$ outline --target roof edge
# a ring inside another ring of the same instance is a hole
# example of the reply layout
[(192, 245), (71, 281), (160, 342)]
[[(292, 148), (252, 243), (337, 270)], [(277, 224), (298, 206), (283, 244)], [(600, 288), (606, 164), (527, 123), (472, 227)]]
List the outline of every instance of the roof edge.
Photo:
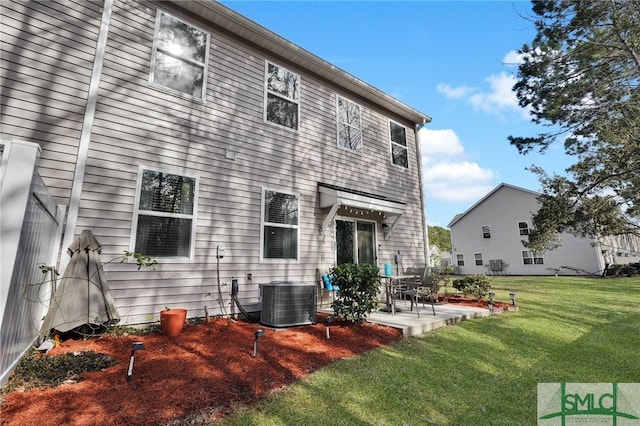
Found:
[(492, 195), (500, 189), (504, 187), (508, 187), (514, 189), (530, 193), (537, 196), (541, 195), (541, 193), (523, 188), (513, 185), (505, 183), (501, 183), (488, 193), (466, 210), (462, 213), (456, 214), (449, 224), (447, 226), (449, 229), (456, 223)]

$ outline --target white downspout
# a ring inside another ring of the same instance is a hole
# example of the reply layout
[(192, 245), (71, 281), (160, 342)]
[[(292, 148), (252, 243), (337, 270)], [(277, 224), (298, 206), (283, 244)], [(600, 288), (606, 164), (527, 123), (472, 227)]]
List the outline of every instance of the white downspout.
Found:
[(423, 230), (424, 248), (425, 264), (427, 267), (431, 267), (430, 260), (427, 220), (426, 213), (426, 205), (423, 184), (422, 169), (421, 144), (420, 129), (431, 120), (423, 119), (423, 123), (415, 125), (415, 132), (416, 150), (418, 162), (418, 171), (420, 195), (422, 214)]
[[(99, 36), (97, 41), (96, 52), (88, 93), (85, 113), (82, 128), (70, 198), (61, 252), (66, 254), (66, 248), (71, 245), (75, 236), (77, 224), (88, 155), (92, 129), (94, 121), (99, 87), (104, 60), (110, 20), (113, 4), (113, 0), (104, 0), (104, 3)], [(64, 271), (69, 261), (69, 256), (61, 255), (59, 270)]]

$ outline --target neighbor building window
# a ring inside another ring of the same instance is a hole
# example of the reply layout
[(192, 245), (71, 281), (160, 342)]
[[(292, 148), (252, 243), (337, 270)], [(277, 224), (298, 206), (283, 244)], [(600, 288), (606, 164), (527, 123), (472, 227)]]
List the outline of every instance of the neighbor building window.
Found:
[(457, 254), (456, 257), (457, 266), (464, 266), (464, 255), (462, 254)]
[(261, 228), (262, 236), (261, 238), (262, 244), (261, 256), (263, 260), (298, 260), (299, 236), (299, 194), (275, 191), (273, 190), (263, 189), (262, 194), (262, 224)]
[(478, 266), (483, 266), (483, 258), (482, 253), (474, 253), (475, 265)]
[(490, 226), (482, 226), (482, 230), (483, 238), (487, 239), (491, 238), (491, 230)]
[(361, 110), (360, 106), (342, 97), (338, 97), (337, 102), (337, 123), (338, 147), (357, 153), (362, 153), (363, 148), (361, 122)]
[(155, 170), (141, 168), (139, 173), (133, 223), (135, 231), (132, 243), (132, 249), (142, 254), (157, 257), (189, 260), (193, 258), (195, 235), (195, 228), (197, 205), (198, 178), (173, 174)]
[(158, 9), (153, 47), (150, 82), (199, 99), (204, 99), (206, 91), (207, 64), (208, 56), (209, 34), (182, 20), (170, 15)]
[(519, 235), (524, 236), (529, 235), (529, 230), (528, 223), (526, 222), (520, 222), (518, 223), (519, 231)]
[(266, 65), (266, 93), (265, 120), (280, 125), (296, 130), (298, 129), (299, 115), (300, 80), (298, 75), (287, 70), (277, 65), (267, 62)]
[(406, 136), (406, 131), (405, 127), (390, 121), (390, 133), (391, 149), (392, 163), (408, 169), (408, 154)]
[(537, 254), (527, 250), (523, 250), (522, 253), (523, 260), (523, 264), (528, 265), (534, 264), (539, 265), (540, 265), (544, 264), (544, 260), (542, 256), (542, 255)]

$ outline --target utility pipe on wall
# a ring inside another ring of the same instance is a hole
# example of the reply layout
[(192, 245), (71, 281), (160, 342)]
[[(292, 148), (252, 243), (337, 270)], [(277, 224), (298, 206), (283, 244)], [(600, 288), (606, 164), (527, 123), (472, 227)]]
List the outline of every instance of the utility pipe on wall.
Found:
[(426, 205), (423, 184), (423, 182), (421, 148), (421, 141), (420, 130), (432, 120), (429, 118), (423, 118), (423, 123), (418, 123), (415, 127), (415, 136), (417, 159), (418, 165), (419, 187), (421, 196), (420, 198), (421, 202), (422, 216), (423, 230), (425, 265), (430, 268), (429, 244), (428, 237), (428, 230), (426, 212)]

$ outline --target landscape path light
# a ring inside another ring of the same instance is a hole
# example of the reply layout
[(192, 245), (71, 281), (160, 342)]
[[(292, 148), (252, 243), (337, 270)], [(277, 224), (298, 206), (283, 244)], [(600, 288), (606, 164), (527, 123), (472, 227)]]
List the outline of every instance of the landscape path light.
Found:
[(325, 331), (326, 329), (326, 338), (329, 339), (330, 337), (330, 330), (329, 332), (330, 325), (334, 320), (334, 318), (332, 317), (327, 317), (326, 320)]
[(494, 301), (495, 293), (493, 292), (489, 292), (488, 308), (490, 311), (490, 313), (493, 313), (494, 309), (493, 303)]
[(516, 297), (516, 293), (514, 292), (510, 292), (509, 295), (511, 299), (513, 307), (514, 306), (516, 305), (515, 301)]
[(265, 335), (265, 334), (264, 330), (260, 329), (259, 329), (255, 331), (254, 350), (253, 357), (255, 358), (257, 357), (258, 349), (258, 341), (259, 337), (261, 337)]
[(131, 380), (134, 362), (134, 357), (137, 350), (145, 349), (144, 344), (141, 342), (133, 342), (132, 346), (129, 365), (127, 373), (127, 381)]

